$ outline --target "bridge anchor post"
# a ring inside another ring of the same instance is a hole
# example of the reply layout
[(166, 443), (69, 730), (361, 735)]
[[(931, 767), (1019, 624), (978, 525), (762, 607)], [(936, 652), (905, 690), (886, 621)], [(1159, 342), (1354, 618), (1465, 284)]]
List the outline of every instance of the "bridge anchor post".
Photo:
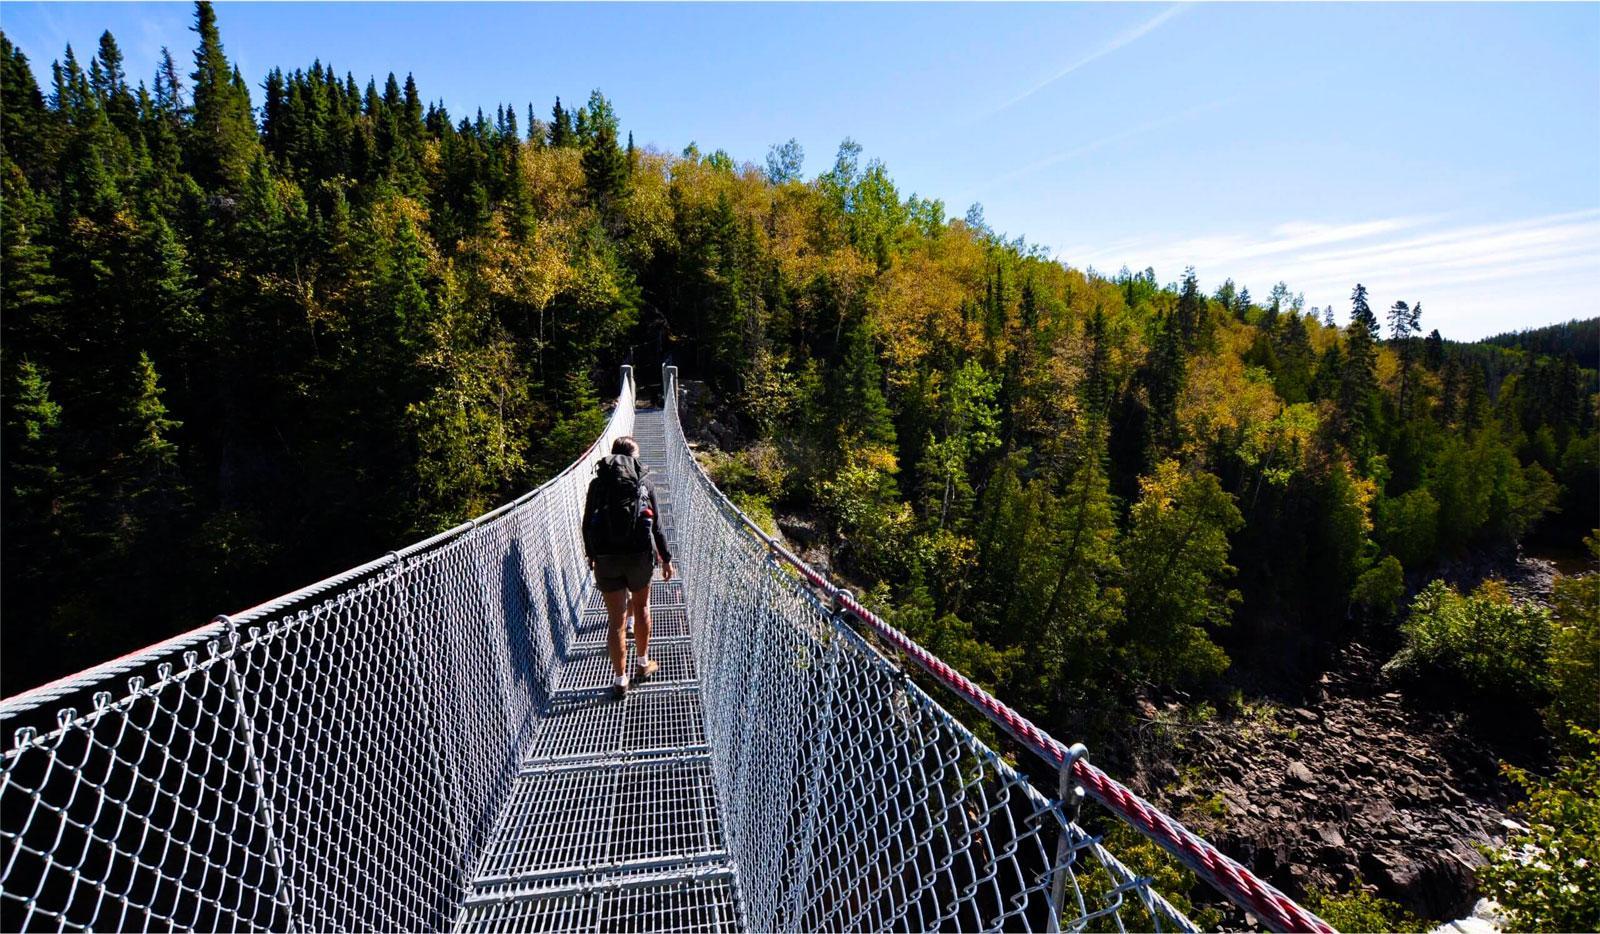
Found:
[(1073, 855), (1069, 828), (1076, 823), (1086, 793), (1083, 787), (1075, 782), (1072, 775), (1073, 766), (1078, 760), (1087, 758), (1087, 748), (1081, 743), (1076, 743), (1068, 749), (1058, 774), (1058, 800), (1065, 807), (1062, 813), (1063, 824), (1057, 846), (1053, 870), (1055, 874), (1051, 890), (1051, 915), (1047, 929), (1052, 934), (1060, 930), (1060, 919), (1070, 861)]

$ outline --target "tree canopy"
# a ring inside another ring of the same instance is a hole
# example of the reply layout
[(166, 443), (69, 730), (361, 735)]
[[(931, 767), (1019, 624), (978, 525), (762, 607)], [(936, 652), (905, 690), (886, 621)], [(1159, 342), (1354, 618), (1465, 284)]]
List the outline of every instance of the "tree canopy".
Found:
[(1195, 269), (1164, 286), (1152, 270), (1105, 275), (1055, 262), (1047, 250), (992, 230), (978, 205), (955, 217), (940, 200), (901, 191), (886, 166), (848, 139), (813, 178), (794, 139), (775, 145), (759, 167), (691, 144), (676, 154), (634, 145), (617, 107), (598, 90), (581, 106), (492, 103), (468, 116), (427, 101), (411, 76), (357, 77), (319, 61), (248, 83), (227, 56), (216, 10), (197, 3), (192, 71), (164, 52), (146, 83), (107, 34), (86, 65), (68, 48), (41, 90), (24, 55), (3, 38), (0, 132), (5, 615), (8, 689), (61, 674), (329, 573), (486, 509), (537, 482), (582, 447), (623, 358), (654, 364), (666, 351), (729, 404), (731, 489), (782, 514), (814, 513), (837, 572), (898, 611), (904, 625), (1067, 734), (1111, 727), (1134, 690), (1207, 685), (1290, 630), (1324, 637), (1401, 604), (1395, 589), (1457, 553), (1541, 534), (1577, 541), (1600, 509), (1594, 372), (1565, 335), (1593, 333), (1587, 323), (1466, 346), (1429, 334), (1414, 296), (1379, 314), (1357, 284), (1346, 329), (1277, 282), (1261, 303), (1239, 282), (1203, 293)]

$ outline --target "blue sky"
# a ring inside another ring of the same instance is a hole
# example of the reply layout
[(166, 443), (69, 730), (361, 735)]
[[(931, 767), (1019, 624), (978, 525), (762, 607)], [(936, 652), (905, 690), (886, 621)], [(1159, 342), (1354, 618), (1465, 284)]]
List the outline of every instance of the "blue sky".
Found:
[[(904, 192), (943, 198), (954, 216), (977, 200), (993, 228), (1044, 245), (1073, 266), (1154, 268), (1165, 282), (1193, 263), (1207, 289), (1229, 275), (1261, 297), (1281, 278), (1313, 305), (1335, 304), (1342, 320), (1357, 279), (1383, 307), (1398, 299), (1424, 303), (1424, 325), (1462, 339), (1600, 312), (1600, 4), (783, 5), (225, 4), (218, 6), (225, 48), (254, 86), (272, 65), (304, 68), (316, 57), (358, 77), (414, 71), (425, 98), (443, 100), (457, 117), (505, 100), (546, 113), (555, 95), (576, 104), (601, 87), (639, 143), (677, 151), (690, 141), (760, 164), (769, 145), (796, 136), (807, 150), (806, 174), (824, 171), (846, 135), (886, 163)], [(149, 77), (162, 44), (188, 69), (193, 38), (187, 4), (7, 4), (0, 24), (43, 76), (68, 41), (87, 59), (103, 28), (117, 35), (133, 77)]]

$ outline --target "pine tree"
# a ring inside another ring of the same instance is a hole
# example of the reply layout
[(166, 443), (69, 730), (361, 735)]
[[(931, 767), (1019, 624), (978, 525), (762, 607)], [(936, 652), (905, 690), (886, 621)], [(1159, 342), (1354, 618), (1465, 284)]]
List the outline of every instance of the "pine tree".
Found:
[(412, 347), (423, 347), (432, 313), (428, 295), (423, 283), (427, 268), (418, 231), (409, 218), (403, 218), (398, 226), (387, 267), (380, 306), (392, 309), (395, 333), (402, 343)]
[(1343, 355), (1337, 342), (1330, 342), (1319, 358), (1312, 384), (1312, 400), (1337, 400), (1339, 396), (1343, 370)]
[(1227, 278), (1214, 294), (1213, 298), (1223, 310), (1232, 313), (1234, 309), (1238, 289), (1232, 278)]
[(1397, 301), (1389, 311), (1390, 340), (1395, 345), (1399, 362), (1398, 411), (1402, 421), (1408, 419), (1410, 414), (1412, 375), (1411, 371), (1416, 358), (1416, 347), (1412, 336), (1420, 331), (1421, 303), (1412, 306), (1403, 301)]
[(1280, 281), (1273, 286), (1269, 296), (1269, 303), (1262, 318), (1262, 326), (1269, 331), (1275, 329), (1279, 317), (1291, 300), (1291, 294), (1286, 282)]
[(970, 479), (973, 461), (999, 445), (999, 425), (995, 402), (999, 386), (978, 361), (970, 359), (950, 375), (939, 402), (939, 410), (924, 447), (917, 471), (921, 477), (925, 516), (939, 529), (962, 525), (969, 511), (973, 492)]
[(1489, 405), (1486, 375), (1483, 366), (1475, 362), (1468, 362), (1466, 366), (1465, 389), (1465, 397), (1462, 404), (1462, 424), (1467, 431), (1474, 431), (1483, 426), (1487, 418)]

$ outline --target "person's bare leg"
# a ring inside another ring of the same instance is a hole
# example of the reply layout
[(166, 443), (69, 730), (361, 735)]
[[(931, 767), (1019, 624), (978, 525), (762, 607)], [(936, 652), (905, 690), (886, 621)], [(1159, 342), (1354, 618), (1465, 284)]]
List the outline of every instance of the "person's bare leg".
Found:
[(609, 625), (607, 643), (612, 667), (617, 678), (624, 678), (626, 671), (625, 616), (628, 606), (628, 593), (624, 588), (602, 594), (603, 599), (608, 616)]
[(629, 605), (634, 621), (634, 640), (637, 658), (644, 659), (649, 658), (648, 654), (652, 623), (648, 603), (651, 586), (647, 583), (645, 587), (632, 593)]

